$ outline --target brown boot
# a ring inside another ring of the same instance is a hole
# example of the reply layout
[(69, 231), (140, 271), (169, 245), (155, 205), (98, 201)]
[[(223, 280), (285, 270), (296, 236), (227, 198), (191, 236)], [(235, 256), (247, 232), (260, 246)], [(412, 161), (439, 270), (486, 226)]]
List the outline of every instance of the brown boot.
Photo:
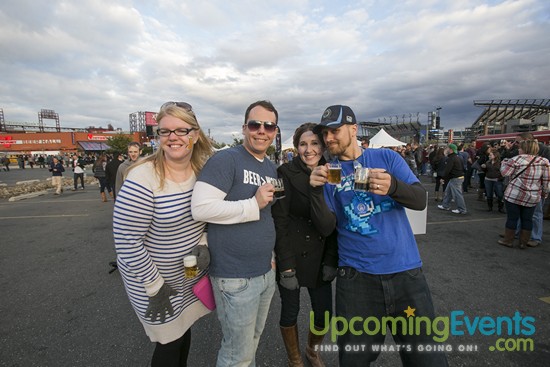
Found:
[(513, 229), (505, 228), (504, 236), (503, 239), (498, 240), (498, 243), (501, 245), (512, 248), (515, 234), (515, 229)]
[(304, 367), (300, 351), (299, 344), (299, 339), (298, 335), (297, 326), (296, 325), (289, 327), (280, 327), (281, 332), (288, 358), (288, 367)]
[(525, 249), (528, 244), (528, 243), (530, 240), (531, 235), (531, 231), (525, 230), (522, 229), (520, 233), (519, 242), (520, 242), (519, 247), (521, 249)]
[(105, 192), (101, 192), (101, 197), (103, 202), (107, 202), (108, 201), (106, 196)]
[[(319, 347), (323, 340), (325, 334), (320, 335), (316, 335), (309, 330), (308, 337), (308, 343), (306, 349), (306, 358), (310, 363), (312, 367), (326, 367), (322, 360), (319, 353)], [(314, 327), (318, 330), (320, 328)]]
[(114, 198), (114, 196), (112, 191), (111, 192), (110, 190), (109, 195), (113, 200)]

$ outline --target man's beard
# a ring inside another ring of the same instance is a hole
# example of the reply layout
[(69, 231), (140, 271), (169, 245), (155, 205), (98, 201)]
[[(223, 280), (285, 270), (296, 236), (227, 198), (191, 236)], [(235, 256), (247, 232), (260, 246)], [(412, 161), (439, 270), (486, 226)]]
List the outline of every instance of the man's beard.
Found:
[(334, 156), (340, 156), (344, 154), (346, 150), (350, 145), (349, 141), (344, 147), (340, 139), (337, 144), (335, 144), (328, 146), (328, 149), (331, 155)]

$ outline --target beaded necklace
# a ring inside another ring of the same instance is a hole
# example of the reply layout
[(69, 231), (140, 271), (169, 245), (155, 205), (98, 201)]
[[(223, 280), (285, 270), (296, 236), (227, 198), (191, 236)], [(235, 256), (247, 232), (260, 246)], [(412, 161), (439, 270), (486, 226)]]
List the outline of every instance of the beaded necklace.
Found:
[[(354, 159), (353, 162), (353, 173), (355, 173), (355, 172), (358, 168), (367, 167), (366, 162), (366, 158), (364, 154), (364, 150), (362, 147), (360, 156)], [(340, 164), (342, 172), (343, 177), (346, 177), (347, 175), (344, 170), (344, 168), (340, 161), (339, 161), (338, 157), (336, 157), (336, 161)], [(362, 164), (357, 160), (362, 157), (362, 160), (363, 164)], [(353, 178), (354, 180), (354, 174), (353, 176), (352, 180)]]

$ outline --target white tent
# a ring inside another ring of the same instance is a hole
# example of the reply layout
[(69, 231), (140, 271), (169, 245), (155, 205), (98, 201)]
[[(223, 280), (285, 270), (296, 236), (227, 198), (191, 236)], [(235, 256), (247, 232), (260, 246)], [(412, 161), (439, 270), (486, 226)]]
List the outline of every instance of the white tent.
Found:
[(281, 143), (283, 151), (288, 149), (292, 149), (294, 148), (293, 141), (293, 136), (290, 136), (288, 139)]
[(376, 148), (389, 147), (402, 146), (407, 144), (396, 139), (391, 136), (382, 128), (377, 134), (370, 139), (369, 148)]

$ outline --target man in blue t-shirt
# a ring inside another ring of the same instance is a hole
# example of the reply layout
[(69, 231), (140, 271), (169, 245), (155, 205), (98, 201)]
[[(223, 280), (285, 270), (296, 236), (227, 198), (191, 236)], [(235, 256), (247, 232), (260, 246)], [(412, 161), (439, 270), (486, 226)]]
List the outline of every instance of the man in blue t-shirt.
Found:
[[(402, 321), (411, 316), (420, 316), (433, 319), (435, 314), (429, 289), (421, 269), (422, 264), (415, 239), (405, 212), (405, 207), (420, 211), (426, 207), (426, 191), (401, 156), (389, 149), (362, 149), (357, 143), (357, 125), (354, 113), (348, 106), (336, 105), (327, 108), (314, 132), (321, 134), (329, 152), (341, 166), (341, 180), (339, 184), (328, 184), (328, 164), (314, 168), (310, 177), (313, 210), (325, 213), (327, 228), (337, 226), (339, 265), (336, 287), (336, 314), (350, 323), (350, 329), (338, 338), (340, 366), (365, 366), (369, 362), (376, 360), (381, 349), (376, 347), (384, 344), (386, 325), (377, 333), (367, 333), (359, 327), (356, 318), (375, 317), (382, 325), (384, 318), (395, 318)], [(409, 346), (399, 350), (404, 366), (447, 366), (446, 354), (421, 351), (416, 347), (436, 344), (431, 335), (427, 335), (424, 324), (418, 330), (408, 331), (396, 326), (393, 336), (396, 344)], [(369, 168), (369, 180), (365, 188), (354, 187), (355, 171), (362, 168)]]
[(192, 215), (195, 220), (208, 222), (208, 244), (211, 256), (209, 272), (212, 281), (218, 316), (221, 326), (223, 337), (217, 360), (218, 367), (255, 365), (255, 354), (265, 323), (271, 300), (275, 290), (275, 277), (273, 255), (276, 237), (274, 224), (271, 214), (274, 190), (270, 180), (277, 177), (276, 165), (265, 155), (277, 132), (278, 113), (269, 101), (258, 101), (247, 107), (243, 128), (243, 145), (220, 151), (210, 158), (201, 171), (194, 188), (192, 200)]

